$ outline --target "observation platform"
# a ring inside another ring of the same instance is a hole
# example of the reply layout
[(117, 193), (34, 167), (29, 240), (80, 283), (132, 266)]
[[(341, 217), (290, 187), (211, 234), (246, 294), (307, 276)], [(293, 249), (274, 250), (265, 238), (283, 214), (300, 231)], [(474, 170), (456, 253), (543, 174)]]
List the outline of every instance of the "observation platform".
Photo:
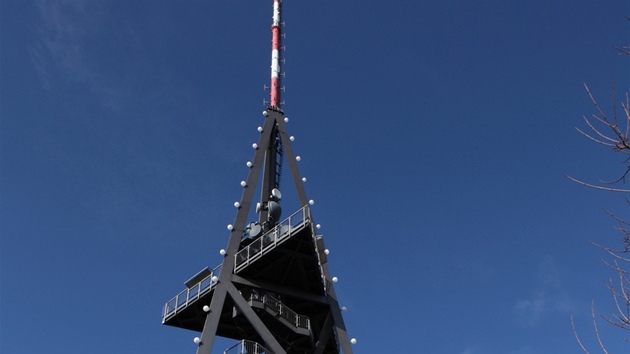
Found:
[[(316, 233), (310, 215), (310, 209), (305, 206), (278, 224), (274, 228), (254, 239), (245, 240), (241, 244), (241, 248), (235, 255), (235, 270), (231, 279), (237, 288), (266, 325), (274, 332), (292, 341), (294, 348), (313, 349), (313, 338), (320, 333), (313, 333), (312, 328), (320, 328), (326, 319), (322, 314), (326, 314), (329, 307), (325, 300), (326, 285), (322, 273), (321, 265), (323, 254), (321, 239)], [(205, 305), (210, 305), (218, 281), (218, 277), (222, 264), (211, 270), (207, 269), (187, 282), (187, 288), (166, 303), (163, 310), (162, 324), (202, 332), (207, 313), (202, 310)], [(256, 342), (263, 341), (235, 305), (232, 299), (228, 296), (221, 311), (217, 335), (228, 338)], [(204, 278), (197, 281), (200, 275)]]

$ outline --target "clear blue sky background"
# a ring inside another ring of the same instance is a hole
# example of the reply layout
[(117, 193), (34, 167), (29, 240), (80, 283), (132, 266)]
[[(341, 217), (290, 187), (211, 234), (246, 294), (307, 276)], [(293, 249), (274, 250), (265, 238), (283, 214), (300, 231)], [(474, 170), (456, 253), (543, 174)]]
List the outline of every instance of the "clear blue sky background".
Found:
[[(573, 127), (585, 127), (581, 117), (594, 112), (582, 84), (586, 81), (607, 111), (612, 112), (611, 79), (620, 97), (630, 89), (628, 57), (618, 56), (612, 46), (630, 45), (629, 3), (621, 0), (370, 1), (284, 1), (286, 75), (285, 109), (309, 195), (316, 202), (312, 211), (331, 250), (329, 268), (340, 280), (336, 286), (350, 336), (358, 338), (354, 353), (540, 354), (579, 353), (568, 318), (572, 312), (583, 341), (595, 351), (596, 344), (590, 322), (590, 302), (594, 298), (598, 314), (614, 310), (604, 283), (613, 274), (599, 260), (606, 256), (588, 241), (617, 246), (620, 238), (602, 208), (628, 216), (623, 195), (596, 191), (568, 181), (566, 173), (590, 182), (616, 179), (625, 167), (622, 158), (580, 136)], [(241, 187), (263, 117), (264, 84), (269, 84), (271, 1), (4, 0), (0, 6), (0, 178), (1, 352), (7, 354), (38, 353), (195, 353), (194, 333), (160, 325), (163, 304), (184, 288), (182, 283), (201, 268), (219, 264)], [(612, 354), (629, 351), (624, 332), (601, 323), (601, 332)], [(217, 354), (229, 345), (228, 341), (214, 346)]]

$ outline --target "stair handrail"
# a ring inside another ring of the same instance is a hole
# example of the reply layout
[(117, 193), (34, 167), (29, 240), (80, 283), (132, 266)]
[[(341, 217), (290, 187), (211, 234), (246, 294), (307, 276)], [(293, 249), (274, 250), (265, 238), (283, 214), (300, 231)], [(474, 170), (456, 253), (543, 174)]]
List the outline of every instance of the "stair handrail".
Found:
[(225, 354), (273, 354), (273, 353), (258, 343), (253, 341), (246, 340), (242, 340), (231, 347), (230, 347), (223, 352)]
[(262, 301), (264, 305), (271, 308), (279, 314), (283, 318), (294, 325), (297, 328), (301, 328), (305, 329), (310, 330), (310, 318), (307, 316), (298, 314), (280, 301), (272, 296), (267, 294), (262, 297)]

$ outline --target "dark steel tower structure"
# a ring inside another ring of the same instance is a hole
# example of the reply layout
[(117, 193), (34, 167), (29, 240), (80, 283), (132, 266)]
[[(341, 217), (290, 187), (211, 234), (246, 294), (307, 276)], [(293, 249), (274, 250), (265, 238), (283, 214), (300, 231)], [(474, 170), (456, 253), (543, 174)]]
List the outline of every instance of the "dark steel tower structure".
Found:
[[(281, 84), (281, 0), (273, 0), (271, 87), (269, 106), (264, 112), (264, 124), (258, 129), (261, 134), (252, 160), (247, 164), (250, 169), (246, 180), (241, 182), (243, 189), (241, 200), (235, 203), (237, 211), (234, 223), (228, 226), (229, 238), (226, 249), (220, 251), (224, 257), (221, 265), (213, 269), (206, 268), (185, 282), (186, 289), (165, 304), (162, 320), (163, 324), (199, 332), (201, 336), (194, 339), (198, 345), (197, 354), (210, 354), (216, 335), (236, 340), (235, 346), (224, 351), (225, 354), (352, 354), (351, 341), (348, 337), (333, 285), (337, 279), (330, 276), (327, 266), (327, 250), (313, 220), (303, 184), (291, 143), (292, 139), (287, 133), (285, 124), (287, 120), (281, 108), (280, 92)], [(280, 184), (283, 161), (287, 163), (299, 203), (301, 207), (287, 218), (282, 219)], [(260, 200), (254, 204), (254, 194), (261, 175)], [(249, 212), (253, 206), (256, 210), (258, 221), (248, 221)]]

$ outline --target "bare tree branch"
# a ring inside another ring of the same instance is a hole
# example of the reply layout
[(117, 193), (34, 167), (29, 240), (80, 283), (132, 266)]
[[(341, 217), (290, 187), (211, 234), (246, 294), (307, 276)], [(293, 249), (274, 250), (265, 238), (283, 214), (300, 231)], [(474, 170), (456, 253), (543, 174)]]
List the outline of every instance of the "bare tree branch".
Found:
[[(613, 298), (615, 309), (609, 316), (601, 315), (602, 319), (616, 327), (630, 332), (630, 270), (626, 270), (630, 264), (630, 223), (610, 212), (605, 210), (618, 224), (613, 228), (622, 235), (623, 249), (617, 249), (608, 247), (592, 242), (595, 246), (605, 251), (612, 259), (612, 263), (602, 259), (603, 263), (616, 273), (617, 281), (610, 278), (606, 286)], [(591, 131), (587, 133), (577, 127), (577, 131), (593, 142), (611, 148), (615, 152), (630, 156), (630, 99), (627, 92), (625, 96), (625, 102), (621, 102), (622, 111), (621, 116), (618, 114), (616, 93), (613, 82), (611, 93), (613, 105), (612, 110), (612, 119), (607, 116), (588, 86), (584, 84), (585, 89), (591, 102), (594, 106), (597, 114), (593, 114), (591, 118), (584, 117), (584, 121)], [(625, 183), (630, 176), (630, 157), (625, 157), (625, 169), (618, 178), (610, 182), (599, 181), (599, 184), (588, 183), (567, 175), (566, 177), (579, 184), (600, 190), (628, 193), (630, 189), (616, 188), (601, 185), (608, 184)], [(591, 313), (594, 333), (602, 351), (607, 354), (608, 352), (601, 338), (595, 314), (593, 299), (591, 306)], [(571, 323), (574, 334), (581, 349), (587, 354), (590, 354), (578, 336), (572, 315)], [(614, 47), (620, 55), (630, 55), (630, 45), (620, 47)], [(625, 18), (630, 21), (630, 15)], [(626, 337), (625, 342), (630, 342)]]
[(594, 308), (594, 300), (592, 300), (591, 311), (592, 318), (594, 330), (600, 347), (605, 354), (608, 354), (608, 352), (601, 339), (601, 338), (597, 324)]
[(596, 185), (587, 183), (574, 178), (568, 175), (565, 175), (567, 178), (579, 184), (581, 184), (592, 188), (609, 191), (617, 192), (630, 193), (630, 189), (621, 189), (606, 187)]
[(574, 335), (579, 345), (584, 352), (586, 354), (590, 354), (590, 353), (585, 347), (582, 343), (576, 330), (573, 316), (572, 313), (570, 317), (571, 321), (571, 324)]
[[(586, 84), (583, 84), (591, 101), (595, 107), (599, 114), (599, 116), (593, 115), (593, 117), (614, 133), (614, 137), (606, 136), (597, 129), (593, 127), (586, 118), (587, 122), (592, 129), (596, 132), (609, 140), (614, 142), (616, 151), (630, 150), (630, 147), (628, 139), (628, 122), (630, 119), (630, 115), (626, 114), (626, 127), (625, 132), (619, 129), (618, 124), (618, 118), (616, 110), (616, 104), (613, 105), (613, 122), (608, 118), (602, 109), (592, 93)], [(613, 102), (617, 101), (614, 94), (614, 85), (613, 87)], [(627, 113), (627, 111), (624, 107), (624, 112)]]
[[(598, 141), (598, 140), (593, 138), (589, 135), (583, 132), (578, 128), (575, 128), (590, 139), (603, 144), (609, 146), (613, 147), (616, 146), (617, 140), (612, 138), (610, 138), (602, 133), (592, 125), (588, 119), (584, 116), (583, 118), (584, 120), (591, 129), (593, 131), (598, 135), (606, 140), (607, 140), (614, 144), (611, 144), (607, 143)], [(599, 118), (595, 116), (593, 117), (599, 120)]]
[[(589, 139), (599, 144), (610, 147), (616, 147), (616, 144), (610, 143), (605, 142), (597, 139), (586, 133), (580, 129), (576, 127), (575, 129), (580, 133)], [(590, 123), (585, 117), (585, 119), (590, 126)], [(595, 132), (599, 135), (600, 133), (597, 131)], [(609, 138), (604, 136), (605, 140)]]
[(605, 209), (603, 210), (612, 217), (618, 222), (621, 224), (628, 225), (630, 225), (630, 222), (628, 222), (612, 213), (609, 210)]

